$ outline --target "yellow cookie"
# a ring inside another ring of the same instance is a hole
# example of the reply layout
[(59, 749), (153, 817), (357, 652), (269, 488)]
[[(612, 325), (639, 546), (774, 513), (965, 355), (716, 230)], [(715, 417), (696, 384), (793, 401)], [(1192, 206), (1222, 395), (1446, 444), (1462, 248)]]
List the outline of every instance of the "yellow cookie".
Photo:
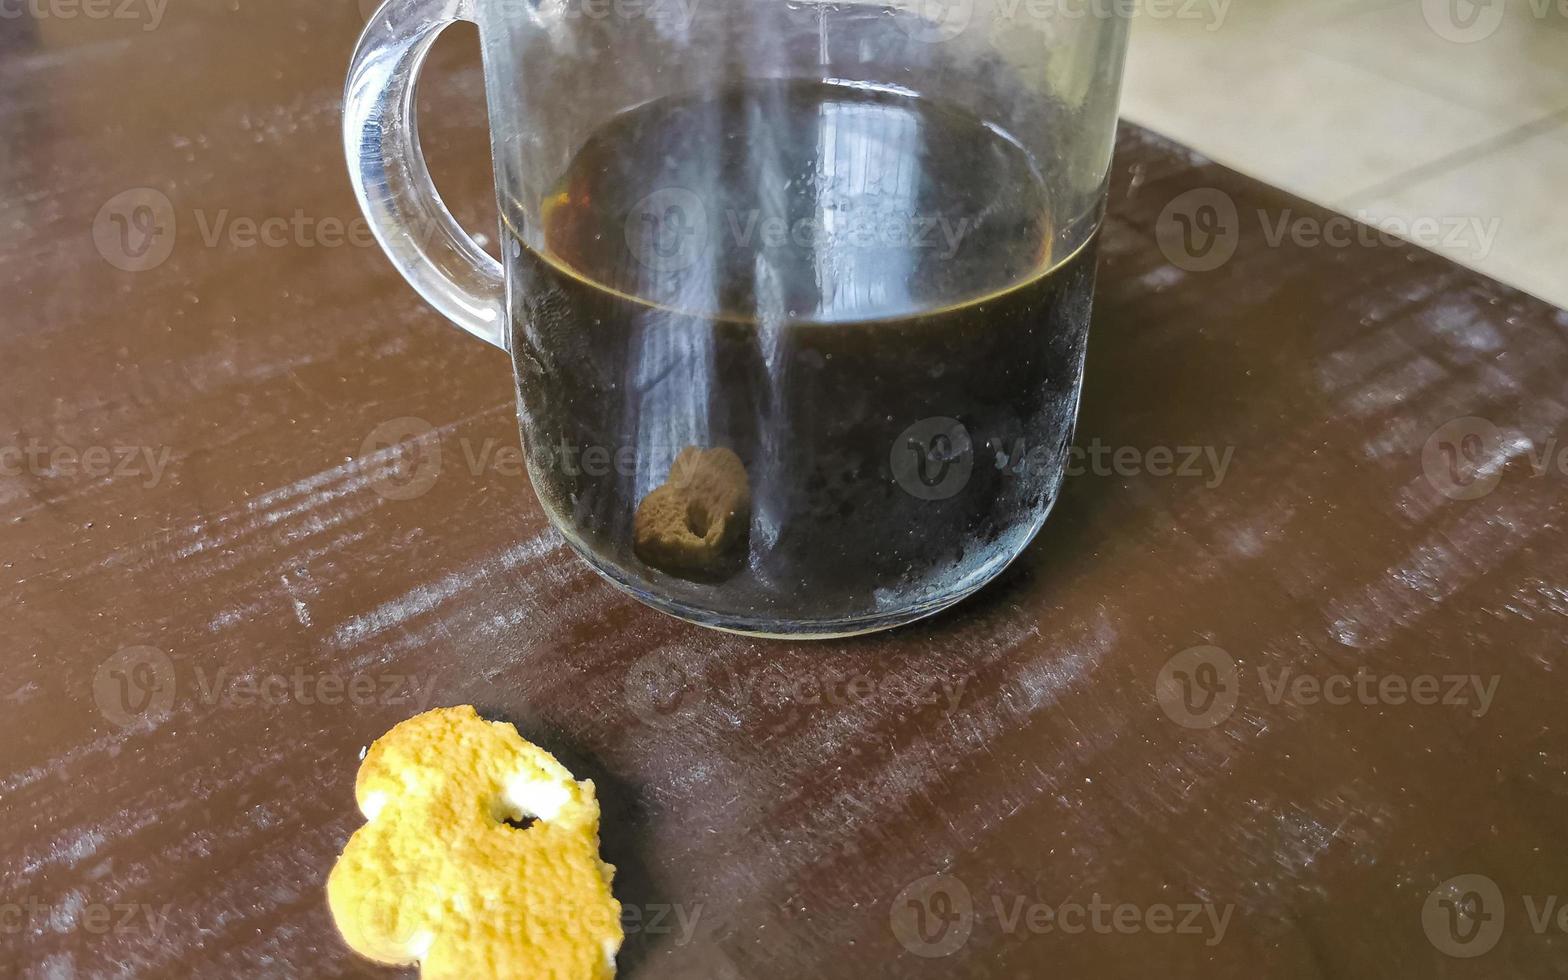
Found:
[(424, 978), (529, 978), (533, 980), (596, 980), (613, 977), (615, 956), (623, 938), (619, 906), (610, 889), (614, 869), (599, 857), (599, 809), (592, 781), (578, 782), (552, 755), (523, 740), (512, 724), (483, 721), (471, 706), (435, 709), (402, 722), (370, 747), (356, 777), (356, 799), (368, 822), (355, 832), (328, 878), (327, 893), (332, 915), (350, 948), (386, 964), (420, 964)]

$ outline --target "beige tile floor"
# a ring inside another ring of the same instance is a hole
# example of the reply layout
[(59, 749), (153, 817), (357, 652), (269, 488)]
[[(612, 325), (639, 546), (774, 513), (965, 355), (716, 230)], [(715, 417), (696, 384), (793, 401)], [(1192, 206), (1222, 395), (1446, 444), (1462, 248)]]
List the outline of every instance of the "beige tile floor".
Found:
[(1390, 228), (1414, 227), (1426, 230), (1425, 245), (1549, 301), (1568, 308), (1568, 0), (1206, 0), (1196, 4), (1143, 3), (1135, 20), (1123, 106), (1125, 117), (1184, 142), (1219, 161), (1329, 207)]

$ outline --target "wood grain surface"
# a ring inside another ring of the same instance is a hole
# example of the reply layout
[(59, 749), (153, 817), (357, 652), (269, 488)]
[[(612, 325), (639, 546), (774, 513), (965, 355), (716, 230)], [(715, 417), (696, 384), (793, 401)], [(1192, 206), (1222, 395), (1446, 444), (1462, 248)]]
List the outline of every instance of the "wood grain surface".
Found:
[[(1421, 251), (1359, 234), (1341, 246), (1311, 236), (1331, 215), (1129, 127), (1119, 141), (1078, 441), (1084, 458), (1041, 536), (1003, 579), (948, 615), (885, 636), (812, 645), (759, 642), (706, 632), (646, 610), (593, 575), (548, 526), (520, 469), (508, 359), (444, 323), (404, 286), (358, 224), (339, 146), (340, 85), (362, 10), (344, 1), (147, 0), (110, 18), (50, 7), (0, 21), (0, 853), (0, 976), (388, 976), (340, 944), (324, 904), (323, 879), (359, 817), (351, 793), (360, 748), (424, 705), (476, 703), (599, 784), (606, 850), (629, 921), (622, 973), (639, 978), (1543, 977), (1568, 975), (1568, 751), (1563, 648), (1568, 635), (1567, 458), (1560, 456), (1568, 389), (1568, 315)], [(448, 199), (470, 228), (495, 227), (475, 44), (460, 31), (442, 42), (426, 92), (427, 141)]]

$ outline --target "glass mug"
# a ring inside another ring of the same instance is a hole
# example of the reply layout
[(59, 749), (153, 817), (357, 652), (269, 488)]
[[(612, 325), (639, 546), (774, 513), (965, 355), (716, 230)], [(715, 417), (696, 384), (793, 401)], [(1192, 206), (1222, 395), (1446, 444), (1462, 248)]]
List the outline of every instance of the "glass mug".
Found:
[[(1126, 18), (1079, 0), (915, 0), (914, 4), (782, 0), (390, 0), (372, 18), (353, 60), (346, 96), (345, 141), (353, 185), (376, 236), (403, 275), (441, 313), (514, 358), (520, 426), (532, 485), (553, 524), (596, 570), (647, 604), (702, 625), (757, 635), (826, 638), (898, 626), (959, 601), (999, 574), (1041, 528), (1062, 484), (1080, 395), (1099, 226), (1103, 216), (1127, 29)], [(489, 257), (455, 222), (438, 197), (421, 156), (412, 105), (415, 79), (435, 35), (458, 19), (479, 24), (501, 221), (502, 262)]]

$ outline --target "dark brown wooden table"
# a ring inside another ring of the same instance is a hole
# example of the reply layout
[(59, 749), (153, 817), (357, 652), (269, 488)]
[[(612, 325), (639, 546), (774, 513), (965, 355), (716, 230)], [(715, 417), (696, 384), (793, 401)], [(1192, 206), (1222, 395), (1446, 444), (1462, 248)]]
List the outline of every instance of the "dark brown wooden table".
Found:
[[(1559, 444), (1568, 403), (1568, 315), (1422, 251), (1372, 239), (1338, 247), (1271, 235), (1282, 216), (1324, 223), (1330, 215), (1128, 126), (1119, 143), (1082, 418), (1085, 459), (1040, 538), (1004, 579), (949, 615), (885, 636), (813, 646), (757, 642), (706, 632), (647, 611), (594, 576), (549, 528), (520, 470), (507, 359), (438, 320), (368, 244), (343, 172), (338, 117), (342, 72), (363, 14), (354, 2), (178, 0), (160, 16), (44, 13), (0, 21), (0, 783), (0, 974), (31, 976), (387, 976), (339, 943), (323, 901), (323, 877), (359, 818), (351, 792), (360, 747), (424, 705), (469, 703), (518, 727), (599, 785), (617, 892), (630, 910), (626, 976), (742, 978), (1547, 977), (1568, 974), (1568, 675), (1568, 480)], [(445, 38), (428, 89), (427, 140), (448, 198), (470, 228), (495, 227), (473, 36)]]

